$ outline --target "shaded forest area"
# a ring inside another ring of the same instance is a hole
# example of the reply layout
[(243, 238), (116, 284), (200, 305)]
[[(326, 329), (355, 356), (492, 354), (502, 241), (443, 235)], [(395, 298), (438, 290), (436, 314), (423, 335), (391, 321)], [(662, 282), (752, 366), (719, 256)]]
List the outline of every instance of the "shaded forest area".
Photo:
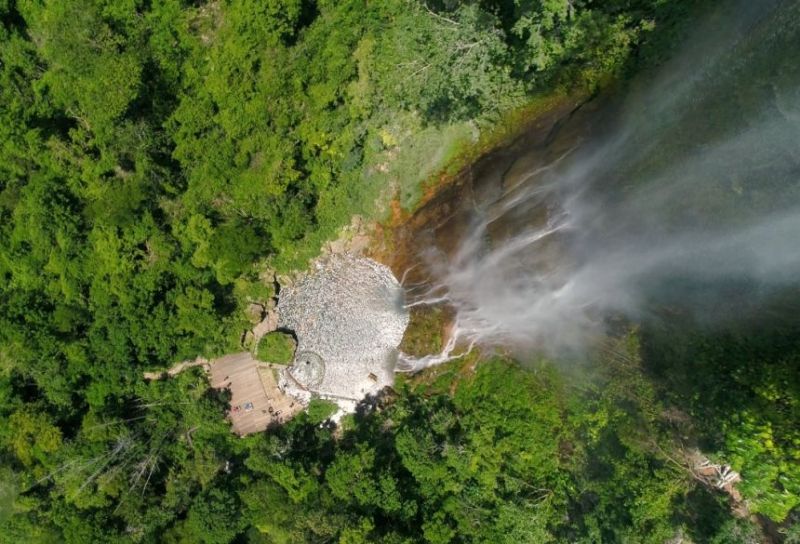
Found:
[[(743, 474), (753, 510), (783, 523), (798, 502), (798, 335), (698, 339), (664, 344), (664, 334), (626, 335), (581, 378), (541, 361), (522, 368), (499, 358), (469, 371), (456, 364), (440, 369), (440, 377), (400, 384), (394, 397), (365, 408), (336, 431), (323, 421), (329, 412), (317, 409), (280, 429), (238, 440), (223, 419), (225, 399), (211, 393), (201, 373), (189, 371), (172, 380), (145, 383), (142, 370), (237, 349), (247, 300), (272, 295), (262, 271), (298, 268), (355, 213), (380, 218), (392, 196), (410, 209), (421, 196), (420, 184), (512, 111), (541, 96), (593, 91), (630, 70), (658, 62), (695, 3), (676, 0), (417, 1), (239, 0), (220, 2), (169, 0), (0, 0), (0, 542), (343, 542), (663, 542), (680, 534), (696, 542), (757, 542), (759, 528), (730, 514), (726, 495), (707, 490), (675, 456), (682, 439), (669, 409), (687, 404), (710, 448)], [(641, 368), (640, 350), (668, 378), (658, 391)], [(699, 384), (693, 377), (724, 364), (729, 372)], [(799, 540), (796, 524), (786, 542)]]

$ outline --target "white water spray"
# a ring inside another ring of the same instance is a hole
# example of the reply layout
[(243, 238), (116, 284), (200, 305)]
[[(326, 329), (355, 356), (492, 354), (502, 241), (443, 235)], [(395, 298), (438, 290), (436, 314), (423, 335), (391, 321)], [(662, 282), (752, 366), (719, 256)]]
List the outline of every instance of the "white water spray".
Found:
[(632, 319), (646, 318), (656, 304), (678, 302), (700, 320), (746, 311), (740, 302), (800, 285), (800, 67), (800, 6), (796, 3), (768, 2), (734, 11), (736, 20), (727, 25), (714, 21), (720, 32), (702, 29), (702, 41), (714, 44), (707, 56), (699, 59), (697, 46), (670, 63), (644, 93), (632, 92), (616, 119), (616, 128), (597, 132), (578, 149), (554, 156), (505, 183), (503, 194), (492, 202), (481, 202), (473, 224), (454, 252), (446, 253), (433, 248), (422, 258), (434, 281), (421, 293), (408, 289), (408, 306), (446, 303), (456, 310), (452, 332), (443, 352), (423, 358), (401, 357), (400, 369), (412, 371), (445, 361), (477, 345), (549, 350), (580, 349), (603, 330), (605, 317), (619, 315)]

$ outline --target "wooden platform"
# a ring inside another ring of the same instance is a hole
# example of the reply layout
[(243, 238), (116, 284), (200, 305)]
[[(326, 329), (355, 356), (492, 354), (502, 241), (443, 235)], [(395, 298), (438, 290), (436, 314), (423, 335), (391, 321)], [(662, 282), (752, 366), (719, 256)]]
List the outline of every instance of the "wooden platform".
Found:
[(210, 381), (212, 388), (229, 389), (232, 395), (228, 416), (232, 424), (233, 431), (241, 436), (263, 431), (273, 423), (282, 423), (303, 409), (302, 405), (279, 390), (275, 378), (276, 369), (271, 365), (257, 361), (247, 352), (223, 356), (210, 362)]

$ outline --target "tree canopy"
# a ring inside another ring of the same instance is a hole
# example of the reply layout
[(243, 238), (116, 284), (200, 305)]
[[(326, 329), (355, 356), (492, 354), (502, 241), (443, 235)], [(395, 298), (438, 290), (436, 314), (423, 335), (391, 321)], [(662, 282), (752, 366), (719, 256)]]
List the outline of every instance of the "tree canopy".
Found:
[[(248, 305), (273, 295), (262, 275), (300, 267), (356, 213), (381, 220), (394, 196), (410, 210), (422, 196), (422, 184), (518, 109), (538, 98), (591, 93), (641, 63), (655, 62), (695, 3), (672, 0), (384, 0), (0, 0), (0, 542), (210, 542), (294, 543), (299, 542), (662, 542), (682, 534), (697, 542), (752, 542), (751, 526), (728, 515), (727, 497), (708, 491), (668, 455), (677, 440), (664, 414), (671, 403), (689, 404), (693, 416), (708, 423), (699, 433), (748, 480), (742, 489), (756, 511), (778, 522), (797, 518), (797, 337), (726, 338), (722, 347), (702, 336), (662, 346), (662, 336), (644, 334), (645, 367), (672, 369), (669, 393), (656, 388), (640, 366), (637, 336), (625, 337), (623, 371), (617, 359), (604, 361), (599, 381), (576, 384), (548, 362), (525, 368), (501, 358), (480, 364), (475, 372), (453, 365), (443, 370), (452, 382), (409, 381), (383, 402), (368, 403), (336, 430), (327, 422), (331, 407), (319, 404), (284, 427), (242, 439), (234, 438), (224, 420), (225, 401), (195, 368), (170, 380), (145, 382), (142, 371), (239, 349)], [(695, 381), (683, 365), (692, 358), (731, 370), (722, 382)], [(662, 367), (657, 360), (668, 348), (681, 352)]]

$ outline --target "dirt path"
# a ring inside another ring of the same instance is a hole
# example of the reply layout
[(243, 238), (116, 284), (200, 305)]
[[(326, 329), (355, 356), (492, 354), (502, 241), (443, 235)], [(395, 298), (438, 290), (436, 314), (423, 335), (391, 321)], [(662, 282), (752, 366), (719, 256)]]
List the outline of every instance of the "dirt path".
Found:
[(166, 371), (154, 372), (156, 371), (146, 372), (143, 373), (145, 379), (149, 381), (174, 377), (185, 369), (197, 366), (202, 366), (206, 372), (208, 372), (210, 363), (206, 358), (199, 357), (192, 361), (184, 361), (176, 364)]

